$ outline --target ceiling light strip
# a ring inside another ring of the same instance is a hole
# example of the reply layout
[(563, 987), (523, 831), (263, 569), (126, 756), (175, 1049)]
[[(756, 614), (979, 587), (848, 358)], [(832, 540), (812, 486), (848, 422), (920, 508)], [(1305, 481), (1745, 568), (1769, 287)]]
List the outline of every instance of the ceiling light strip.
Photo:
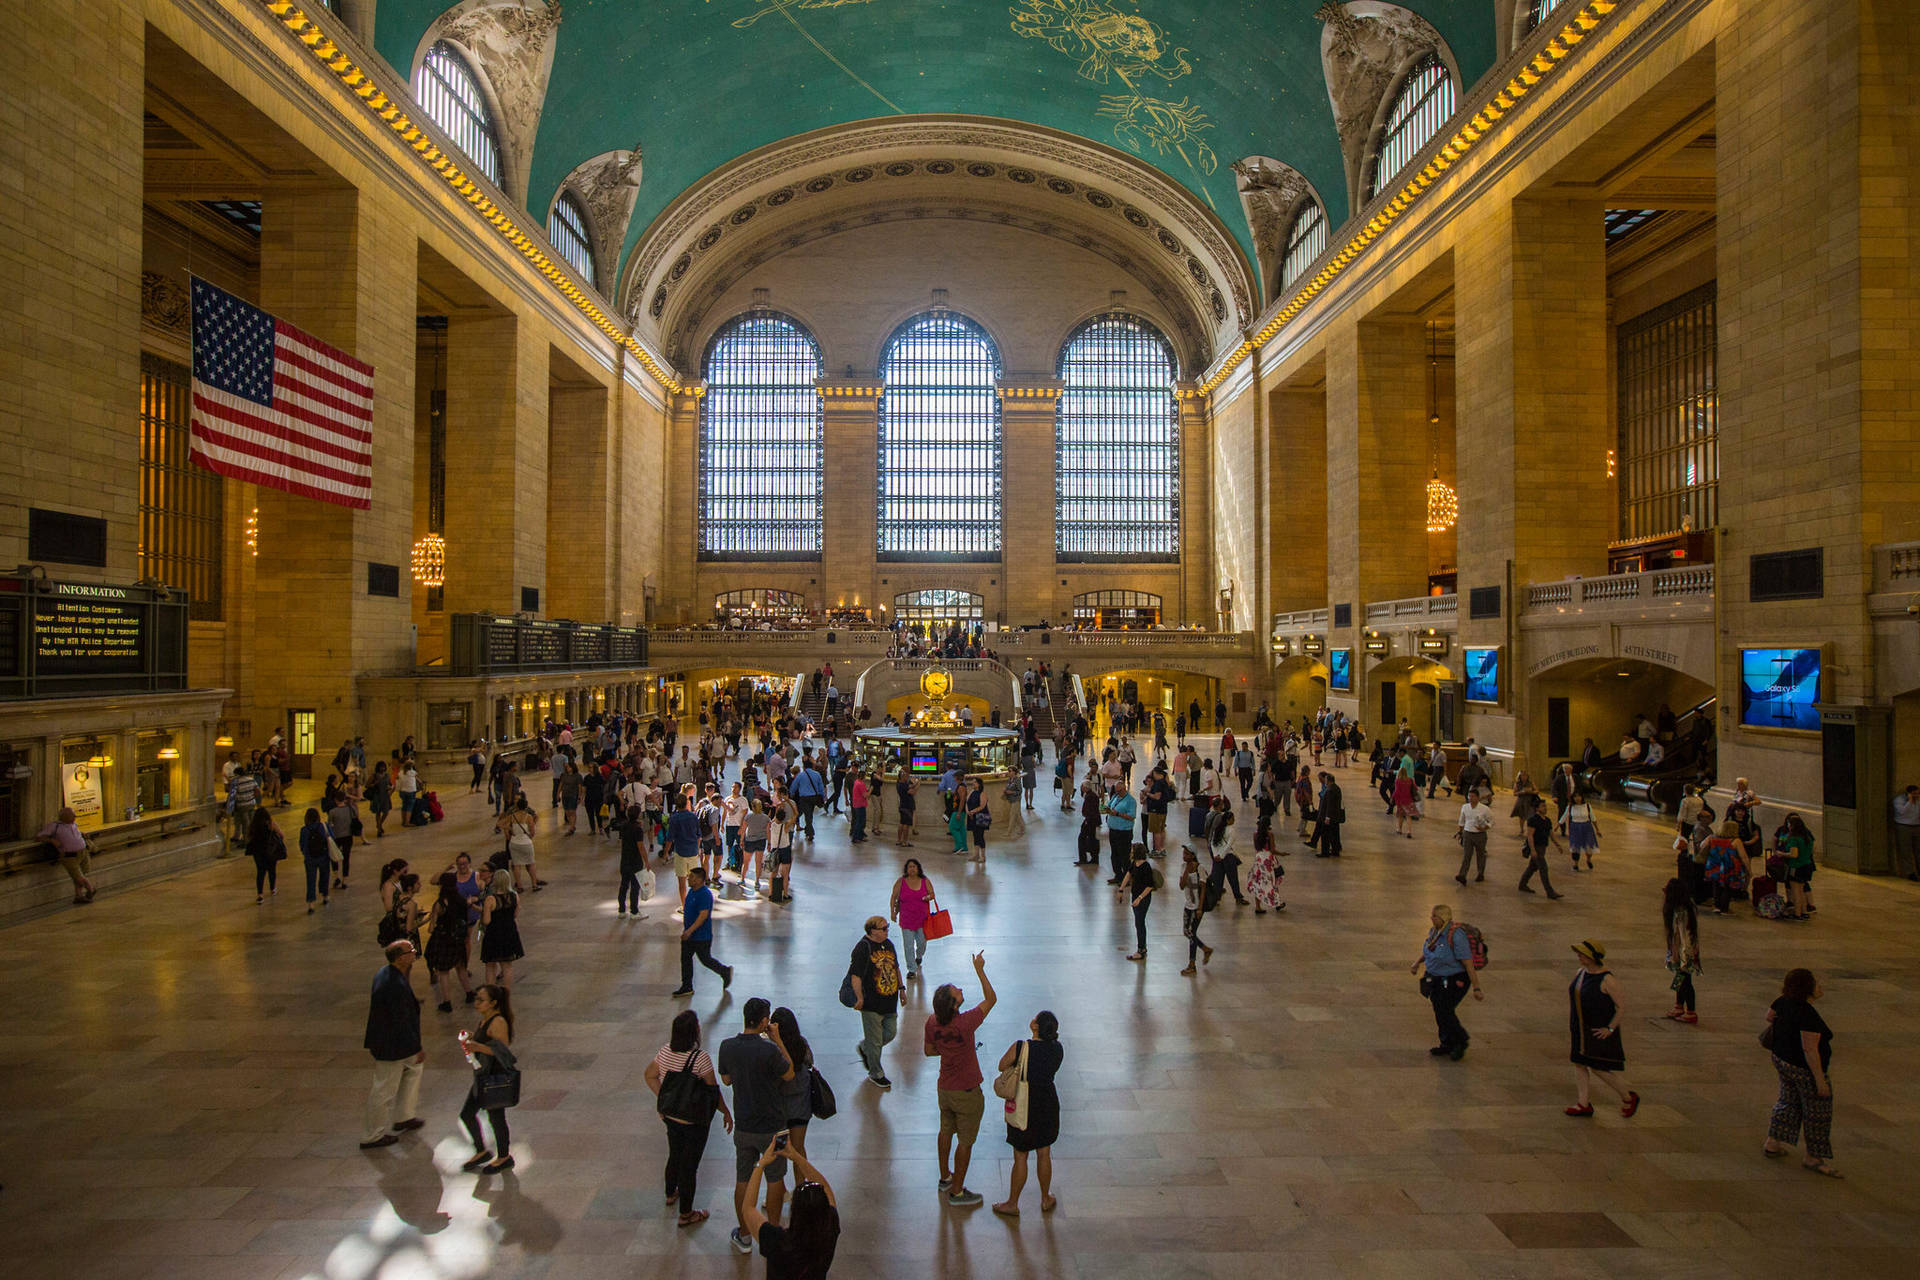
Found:
[(1462, 159), (1491, 128), (1558, 67), (1618, 6), (1620, 0), (1589, 0), (1556, 35), (1458, 129), (1411, 179), (1357, 231), (1342, 249), (1278, 311), (1266, 325), (1226, 356), (1218, 369), (1196, 388), (1199, 395), (1210, 395), (1254, 351), (1262, 348), (1338, 277), (1451, 167)]
[(606, 336), (629, 352), (662, 387), (673, 393), (701, 394), (703, 387), (684, 385), (641, 344), (618, 326), (499, 204), (388, 95), (292, 0), (259, 0), (263, 8), (287, 30), (377, 118), (384, 123), (538, 271)]

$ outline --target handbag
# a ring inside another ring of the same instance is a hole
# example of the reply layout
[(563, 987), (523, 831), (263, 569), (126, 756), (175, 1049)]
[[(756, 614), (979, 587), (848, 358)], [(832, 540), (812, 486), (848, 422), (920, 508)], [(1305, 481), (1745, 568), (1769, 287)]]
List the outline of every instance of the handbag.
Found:
[(816, 1067), (809, 1066), (809, 1107), (812, 1118), (824, 1120), (832, 1118), (837, 1112), (837, 1101), (828, 1083)]
[(649, 901), (657, 890), (657, 878), (652, 868), (644, 868), (638, 876), (638, 895), (641, 901)]
[(1777, 1022), (1768, 1022), (1758, 1037), (1761, 1047), (1771, 1052), (1775, 1049), (1776, 1038), (1775, 1034)]
[(983, 808), (972, 814), (969, 823), (971, 829), (978, 832), (984, 832), (990, 829), (992, 825), (992, 816), (990, 812)]
[(838, 993), (839, 1002), (845, 1007), (851, 1009), (856, 1007), (859, 999), (854, 990), (852, 973), (850, 969), (844, 977)]
[(520, 1102), (521, 1072), (518, 1068), (508, 1068), (479, 1075), (476, 1081), (476, 1088), (481, 1108), (489, 1110), (511, 1108)]
[(1004, 1107), (1006, 1122), (1010, 1128), (1024, 1130), (1029, 1122), (1030, 1088), (1027, 1077), (1029, 1042), (1022, 1040), (1018, 1059), (1014, 1069), (1013, 1092), (1007, 1099)]
[(336, 869), (343, 863), (343, 855), (337, 843), (329, 831), (326, 835), (326, 844), (329, 861)]
[(952, 935), (953, 929), (950, 912), (945, 909), (929, 912), (922, 930), (925, 937), (930, 940), (945, 938)]
[(699, 1127), (710, 1123), (718, 1103), (718, 1088), (697, 1077), (692, 1068), (694, 1053), (690, 1051), (682, 1067), (668, 1075), (662, 1083), (657, 1099), (656, 1108), (659, 1114)]

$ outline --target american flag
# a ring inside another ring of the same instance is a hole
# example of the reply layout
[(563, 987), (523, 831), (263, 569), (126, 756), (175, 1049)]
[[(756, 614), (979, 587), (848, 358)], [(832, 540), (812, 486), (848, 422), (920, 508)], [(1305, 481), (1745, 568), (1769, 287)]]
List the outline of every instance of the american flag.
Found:
[(193, 322), (191, 457), (218, 474), (355, 508), (371, 506), (373, 368), (205, 281), (191, 279)]

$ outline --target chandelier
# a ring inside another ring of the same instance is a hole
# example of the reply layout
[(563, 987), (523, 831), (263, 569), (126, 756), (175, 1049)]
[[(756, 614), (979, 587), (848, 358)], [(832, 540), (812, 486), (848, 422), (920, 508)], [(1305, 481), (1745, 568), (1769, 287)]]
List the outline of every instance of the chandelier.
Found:
[(1455, 490), (1438, 479), (1437, 468), (1426, 488), (1427, 502), (1426, 528), (1429, 533), (1439, 533), (1453, 528), (1457, 520), (1458, 508)]
[(412, 550), (411, 565), (412, 576), (417, 583), (428, 588), (439, 588), (445, 585), (446, 541), (440, 534), (430, 532), (418, 541)]

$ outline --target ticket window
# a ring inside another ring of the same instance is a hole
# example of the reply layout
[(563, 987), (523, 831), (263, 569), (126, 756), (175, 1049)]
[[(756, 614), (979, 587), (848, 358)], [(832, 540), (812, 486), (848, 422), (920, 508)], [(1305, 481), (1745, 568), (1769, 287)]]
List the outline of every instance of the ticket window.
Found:
[(180, 730), (164, 730), (154, 733), (141, 733), (137, 740), (137, 755), (135, 775), (135, 801), (145, 813), (164, 812), (173, 808), (173, 800), (179, 789), (184, 734)]

